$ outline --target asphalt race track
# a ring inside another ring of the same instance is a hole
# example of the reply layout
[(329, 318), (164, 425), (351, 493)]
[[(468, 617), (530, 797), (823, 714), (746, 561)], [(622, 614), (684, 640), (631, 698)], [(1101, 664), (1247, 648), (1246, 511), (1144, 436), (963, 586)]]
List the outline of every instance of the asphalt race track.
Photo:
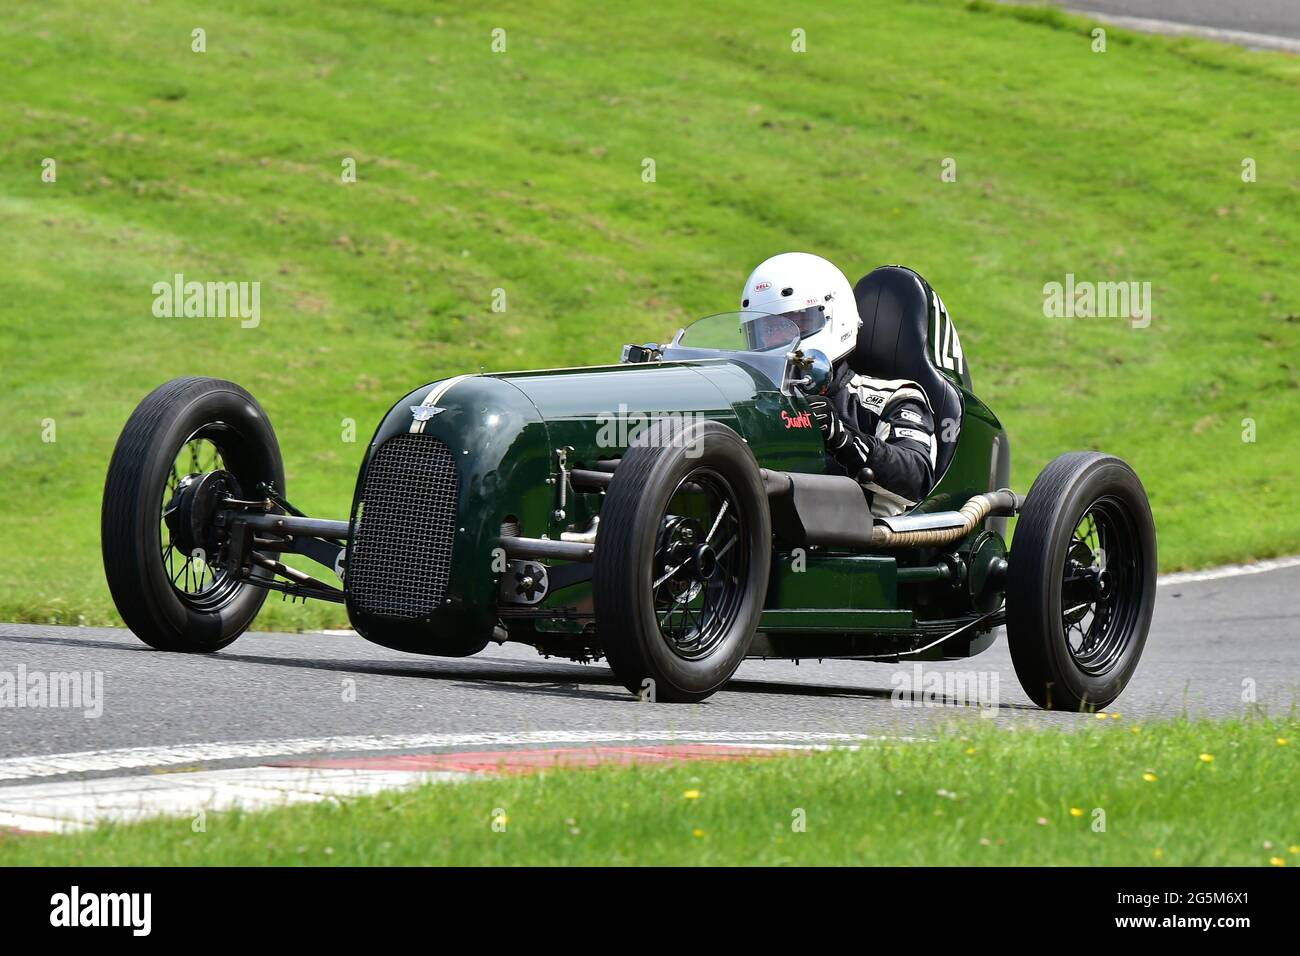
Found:
[[(493, 645), (473, 659), (447, 659), (406, 655), (370, 645), (356, 636), (250, 633), (216, 656), (192, 656), (152, 651), (125, 630), (0, 624), (0, 670), (10, 674), (78, 671), (103, 673), (102, 715), (93, 718), (73, 708), (0, 708), (0, 784), (30, 778), (43, 756), (77, 754), (69, 765), (55, 758), (41, 776), (94, 775), (119, 769), (123, 748), (146, 749), (133, 765), (241, 766), (271, 754), (438, 750), (630, 740), (816, 742), (847, 736), (925, 735), (937, 720), (960, 718), (1073, 726), (1096, 717), (1041, 712), (1026, 699), (1017, 682), (1003, 638), (974, 660), (925, 667), (925, 671), (976, 671), (985, 677), (983, 705), (903, 706), (891, 697), (901, 676), (914, 676), (914, 665), (849, 662), (747, 662), (727, 689), (699, 706), (640, 703), (616, 684), (606, 667), (543, 659), (527, 647)], [(1111, 709), (1127, 720), (1193, 715), (1224, 717), (1243, 714), (1249, 697), (1274, 715), (1294, 706), (1300, 687), (1300, 628), (1290, 599), (1300, 588), (1300, 559), (1284, 559), (1265, 571), (1241, 574), (1223, 571), (1161, 579), (1153, 629), (1134, 681)]]
[(1300, 5), (1291, 0), (1237, 0), (1229, 4), (1221, 0), (1063, 0), (1054, 4), (1073, 10), (1167, 21), (1171, 23), (1247, 32), (1270, 36), (1300, 39)]

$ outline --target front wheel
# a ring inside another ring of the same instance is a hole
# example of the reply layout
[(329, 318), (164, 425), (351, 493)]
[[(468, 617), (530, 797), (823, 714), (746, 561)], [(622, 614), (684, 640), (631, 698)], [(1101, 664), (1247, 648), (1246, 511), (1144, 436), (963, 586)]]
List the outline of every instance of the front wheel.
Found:
[(664, 702), (697, 702), (710, 696), (731, 677), (747, 653), (762, 611), (771, 557), (770, 513), (759, 468), (749, 447), (735, 431), (719, 422), (707, 421), (684, 428), (665, 421), (653, 428), (623, 456), (603, 502), (593, 570), (593, 594), (598, 635), (612, 670), (630, 691)]
[(145, 643), (160, 650), (210, 652), (228, 645), (249, 626), (265, 599), (266, 590), (241, 581), (222, 565), (221, 543), (212, 519), (225, 499), (251, 495), (265, 482), (284, 492), (283, 464), (275, 434), (263, 410), (248, 392), (231, 382), (193, 376), (169, 381), (149, 394), (131, 415), (116, 445), (107, 473), (101, 514), (101, 540), (106, 577), (113, 600), (126, 625)]
[(1009, 560), (1006, 601), (1008, 644), (1018, 679), (1028, 696), (1043, 708), (1067, 711), (1093, 710), (1109, 705), (1124, 689), (1137, 666), (1149, 629), (1156, 591), (1156, 543), (1154, 523), (1144, 488), (1132, 468), (1116, 457), (1091, 452), (1065, 454), (1053, 460), (1034, 482), (1015, 529)]

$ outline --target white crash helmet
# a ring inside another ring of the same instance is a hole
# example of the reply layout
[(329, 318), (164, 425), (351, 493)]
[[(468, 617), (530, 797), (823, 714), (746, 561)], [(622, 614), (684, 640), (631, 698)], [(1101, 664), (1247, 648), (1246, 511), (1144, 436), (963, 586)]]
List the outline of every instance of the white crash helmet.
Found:
[(834, 364), (854, 350), (858, 330), (861, 323), (851, 285), (841, 271), (827, 259), (807, 253), (791, 252), (770, 257), (754, 269), (743, 288), (741, 307), (747, 311), (780, 315), (794, 322), (800, 331), (800, 350), (816, 349), (824, 352)]

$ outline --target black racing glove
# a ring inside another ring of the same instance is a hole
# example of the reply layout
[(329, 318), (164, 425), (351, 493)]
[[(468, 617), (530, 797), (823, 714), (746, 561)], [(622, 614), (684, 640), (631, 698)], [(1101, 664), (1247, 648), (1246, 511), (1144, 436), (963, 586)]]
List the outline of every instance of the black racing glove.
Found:
[(823, 436), (828, 450), (834, 452), (842, 448), (848, 440), (848, 433), (830, 398), (822, 395), (811, 396), (807, 401), (810, 411)]

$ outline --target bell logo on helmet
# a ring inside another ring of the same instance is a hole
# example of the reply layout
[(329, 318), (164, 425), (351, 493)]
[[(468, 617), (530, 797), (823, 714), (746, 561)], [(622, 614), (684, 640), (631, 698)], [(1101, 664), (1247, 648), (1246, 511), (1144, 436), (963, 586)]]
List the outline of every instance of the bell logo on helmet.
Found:
[(761, 281), (754, 286), (754, 292), (760, 292), (765, 291), (771, 288), (771, 283), (766, 281)]

